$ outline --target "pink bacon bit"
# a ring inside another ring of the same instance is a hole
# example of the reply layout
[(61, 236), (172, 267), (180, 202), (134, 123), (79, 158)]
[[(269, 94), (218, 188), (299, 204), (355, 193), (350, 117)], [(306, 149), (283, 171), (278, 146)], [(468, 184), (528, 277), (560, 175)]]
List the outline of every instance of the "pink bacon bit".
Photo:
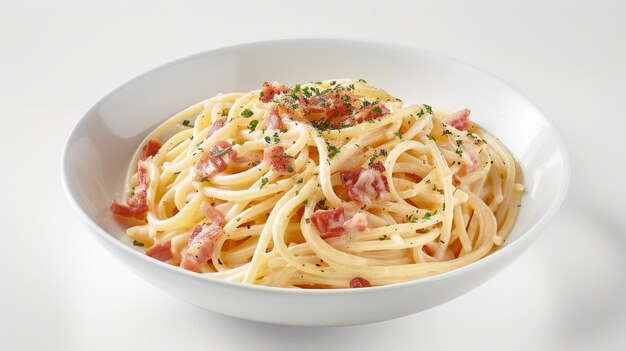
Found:
[(273, 103), (269, 108), (269, 112), (268, 127), (269, 130), (278, 130), (282, 129), (283, 124), (281, 118), (279, 114), (279, 109), (278, 105)]
[(346, 221), (343, 225), (344, 230), (347, 232), (360, 232), (368, 229), (369, 224), (367, 215), (364, 213), (356, 213), (353, 217)]
[(311, 217), (311, 220), (315, 226), (323, 239), (342, 235), (345, 231), (344, 227), (345, 219), (344, 210), (343, 206), (333, 210), (319, 210), (315, 211)]
[(213, 134), (226, 125), (227, 120), (225, 117), (214, 122), (212, 126), (210, 128), (207, 135), (207, 138), (211, 137)]
[(370, 287), (371, 285), (369, 281), (363, 278), (359, 277), (354, 277), (349, 283), (350, 288), (359, 288)]
[(376, 102), (367, 106), (363, 106), (363, 108), (357, 113), (355, 117), (356, 121), (360, 123), (381, 117), (385, 115), (389, 114), (390, 111), (380, 101), (376, 101)]
[(379, 162), (369, 165), (369, 169), (359, 168), (348, 171), (344, 171), (340, 172), (340, 176), (351, 200), (363, 203), (369, 204), (376, 200), (385, 200), (389, 199), (389, 185), (384, 173), (386, 168)]
[(146, 250), (145, 253), (146, 255), (156, 259), (164, 262), (172, 259), (171, 246), (171, 240), (167, 240), (167, 241), (156, 244)]
[(461, 131), (466, 131), (470, 125), (469, 118), (471, 111), (468, 109), (464, 109), (453, 113), (451, 115), (444, 119), (445, 123)]
[(161, 144), (158, 140), (154, 139), (150, 139), (142, 148), (140, 156), (140, 160), (144, 160), (157, 154), (160, 149), (162, 145)]
[(269, 166), (273, 168), (273, 170), (279, 174), (289, 174), (294, 173), (295, 169), (294, 170), (295, 163), (294, 158), (286, 154), (283, 146), (275, 146), (270, 148), (266, 148), (264, 151), (264, 162)]
[(267, 103), (272, 101), (275, 95), (281, 93), (288, 93), (292, 90), (290, 88), (282, 84), (276, 82), (272, 83), (264, 82), (261, 90), (260, 101)]
[(220, 233), (222, 232), (222, 228), (216, 225), (199, 224), (195, 226), (189, 240), (181, 262), (181, 268), (193, 271), (200, 272), (200, 267), (205, 264), (210, 260), (214, 250), (216, 242)]
[(208, 152), (204, 151), (194, 170), (193, 179), (195, 181), (203, 181), (227, 169), (228, 165), (229, 164), (237, 162), (237, 152), (233, 150), (231, 144), (223, 140), (217, 142)]
[(455, 174), (452, 178), (452, 182), (455, 187), (459, 187), (461, 184), (461, 179), (456, 175)]
[(212, 206), (207, 202), (206, 201), (201, 203), (200, 209), (204, 216), (209, 219), (215, 224), (218, 226), (223, 228), (226, 222), (224, 215)]
[(138, 185), (134, 187), (133, 191), (127, 194), (126, 195), (126, 205), (117, 202), (113, 200), (110, 206), (110, 210), (113, 214), (125, 217), (132, 217), (140, 220), (144, 220), (146, 214), (149, 209), (147, 202), (147, 191), (150, 180), (147, 166), (144, 161), (139, 161), (137, 174), (138, 178)]

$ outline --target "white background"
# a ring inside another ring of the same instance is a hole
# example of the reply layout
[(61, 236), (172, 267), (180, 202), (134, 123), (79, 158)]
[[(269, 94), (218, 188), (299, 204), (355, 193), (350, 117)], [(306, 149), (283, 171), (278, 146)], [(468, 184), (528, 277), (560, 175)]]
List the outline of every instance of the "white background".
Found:
[[(245, 3), (241, 1), (100, 1), (56, 1), (0, 1), (0, 197), (0, 350), (43, 349), (82, 350), (95, 349), (208, 350), (453, 349), (623, 349), (626, 344), (626, 160), (626, 112), (626, 1), (472, 1), (407, 2), (391, 1), (298, 1)], [(461, 298), (425, 312), (396, 320), (358, 327), (309, 329), (265, 325), (222, 316), (191, 306), (166, 295), (123, 268), (93, 240), (73, 213), (61, 190), (60, 171), (61, 149), (72, 126), (91, 104), (121, 83), (162, 63), (207, 49), (248, 41), (305, 36), (368, 38), (422, 47), (478, 66), (508, 81), (535, 102), (561, 131), (572, 156), (572, 181), (569, 194), (559, 215), (530, 250), (496, 278)]]

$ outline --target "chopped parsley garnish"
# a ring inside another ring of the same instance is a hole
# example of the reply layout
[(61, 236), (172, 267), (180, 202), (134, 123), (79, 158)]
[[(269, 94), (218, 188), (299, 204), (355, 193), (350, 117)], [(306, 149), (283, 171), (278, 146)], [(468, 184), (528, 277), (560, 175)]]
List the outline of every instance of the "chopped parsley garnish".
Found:
[(347, 95), (343, 95), (341, 98), (341, 100), (346, 101), (348, 101), (350, 98), (350, 96), (346, 94)]
[(280, 141), (280, 139), (278, 135), (278, 132), (275, 132), (273, 135), (273, 140), (275, 144), (278, 144)]
[(252, 163), (253, 168), (254, 167), (260, 164), (260, 161), (255, 161), (253, 162)]
[(460, 156), (462, 156), (463, 152), (463, 150), (459, 148), (458, 147), (455, 151), (455, 153), (456, 153)]
[(363, 79), (358, 79), (359, 82), (368, 83)]
[(385, 156), (389, 155), (388, 154), (388, 153), (386, 149), (383, 149), (379, 150), (380, 155)]
[(252, 120), (248, 125), (248, 130), (249, 128), (251, 132), (255, 131), (256, 128), (259, 122), (258, 120)]
[(434, 141), (435, 141), (435, 138), (432, 136), (428, 134), (426, 135), (427, 139)]
[(261, 184), (260, 189), (262, 189), (268, 182), (268, 178), (264, 177), (261, 180)]
[(310, 202), (309, 200), (306, 200), (303, 202), (304, 206), (308, 206)]
[(387, 238), (387, 235), (386, 234), (381, 236), (378, 238), (378, 240), (383, 241)]
[(260, 92), (260, 100), (264, 98), (265, 94), (264, 92)]
[(369, 101), (365, 100), (363, 102), (363, 106), (369, 106), (371, 103)]
[(136, 240), (133, 241), (133, 246), (142, 247), (145, 245), (143, 243)]
[(312, 94), (309, 87), (304, 87), (302, 91), (305, 97), (309, 98), (313, 95)]
[(437, 185), (435, 184), (433, 184), (433, 188), (432, 189), (433, 191), (437, 191), (438, 189), (437, 190)]
[(473, 133), (469, 132), (468, 131), (467, 136), (470, 138), (477, 139), (477, 138)]
[(297, 103), (293, 103), (295, 104), (292, 104), (292, 109), (294, 109), (294, 110), (298, 109), (299, 105)]
[(287, 165), (287, 171), (290, 173), (294, 173), (294, 169), (291, 165)]
[(462, 144), (462, 140), (461, 139), (457, 139), (456, 142), (457, 146), (460, 146)]
[(297, 93), (301, 90), (301, 86), (300, 84), (296, 84), (294, 88), (293, 89), (293, 93)]
[(424, 111), (425, 110), (421, 109), (420, 110), (417, 114), (417, 116), (418, 118), (423, 116), (424, 115)]
[(444, 201), (442, 205), (442, 209), (444, 212), (446, 208), (446, 204)]
[(423, 219), (429, 219), (431, 216), (436, 214), (438, 212), (436, 211), (432, 212), (434, 213), (428, 212), (426, 212), (423, 217)]
[(265, 142), (269, 144), (270, 142), (271, 144), (271, 138), (269, 136), (265, 136), (264, 138)]
[(311, 220), (310, 222), (310, 218), (306, 218), (305, 221), (307, 224), (310, 224)]
[(432, 107), (426, 104), (423, 104), (424, 107), (429, 114), (433, 114), (433, 112)]
[(299, 184), (303, 183), (303, 178), (300, 178), (297, 182), (297, 184)]
[(442, 136), (448, 135), (452, 135), (452, 132), (450, 130), (446, 129), (444, 129)]
[(204, 182), (208, 181), (208, 179), (205, 175), (205, 177), (202, 177), (200, 180), (200, 182)]
[(374, 155), (370, 157), (369, 162), (369, 164), (373, 164), (375, 160), (380, 156), (376, 154), (374, 154)]
[(340, 148), (337, 147), (332, 145), (329, 145), (327, 146), (328, 150), (328, 157), (331, 159), (335, 157), (341, 151)]
[(189, 120), (183, 120), (182, 125), (185, 126), (191, 127), (190, 122)]
[(250, 110), (248, 109), (244, 109), (241, 113), (240, 115), (245, 118), (249, 118), (249, 117), (253, 116), (254, 113)]
[(222, 156), (226, 154), (232, 149), (232, 145), (230, 146), (228, 146), (228, 147), (221, 150), (212, 155), (212, 157), (217, 157)]
[(376, 113), (380, 113), (381, 111), (380, 107), (378, 106), (376, 106), (371, 110)]
[(424, 234), (429, 232), (431, 230), (427, 229), (419, 229), (418, 232)]
[(403, 138), (401, 133), (399, 132), (395, 132), (394, 135), (398, 137), (400, 139), (402, 139)]

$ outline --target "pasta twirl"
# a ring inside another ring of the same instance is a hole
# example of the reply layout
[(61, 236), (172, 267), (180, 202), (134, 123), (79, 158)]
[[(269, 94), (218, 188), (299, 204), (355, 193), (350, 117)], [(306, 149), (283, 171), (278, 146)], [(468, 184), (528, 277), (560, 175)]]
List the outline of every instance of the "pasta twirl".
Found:
[(131, 161), (125, 185), (125, 203), (112, 202), (111, 211), (118, 216), (130, 218), (127, 233), (137, 246), (146, 246), (146, 255), (196, 272), (238, 282), (281, 287), (318, 288), (364, 287), (396, 283), (445, 272), (479, 260), (505, 241), (514, 224), (523, 190), (521, 170), (513, 156), (498, 140), (469, 119), (469, 109), (451, 113), (436, 111), (426, 104), (408, 105), (362, 80), (334, 80), (287, 87), (279, 83), (264, 83), (262, 88), (251, 92), (219, 95), (184, 109), (150, 133)]

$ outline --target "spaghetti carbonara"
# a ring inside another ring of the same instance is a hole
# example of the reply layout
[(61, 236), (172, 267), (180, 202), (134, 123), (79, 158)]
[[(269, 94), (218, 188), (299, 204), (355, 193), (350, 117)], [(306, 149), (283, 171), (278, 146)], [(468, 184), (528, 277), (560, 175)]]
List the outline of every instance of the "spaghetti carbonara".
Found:
[(168, 119), (148, 135), (131, 162), (125, 184), (125, 203), (112, 202), (110, 210), (120, 218), (126, 218), (130, 240), (151, 257), (192, 271), (242, 283), (281, 287), (335, 288), (376, 286), (411, 280), (449, 271), (481, 259), (505, 241), (515, 222), (523, 188), (520, 169), (513, 156), (496, 138), (469, 120), (470, 110), (448, 113), (436, 111), (426, 104), (405, 105), (402, 101), (362, 80), (331, 80), (288, 87), (276, 82), (263, 84), (262, 88), (248, 93), (221, 94), (194, 105)]

